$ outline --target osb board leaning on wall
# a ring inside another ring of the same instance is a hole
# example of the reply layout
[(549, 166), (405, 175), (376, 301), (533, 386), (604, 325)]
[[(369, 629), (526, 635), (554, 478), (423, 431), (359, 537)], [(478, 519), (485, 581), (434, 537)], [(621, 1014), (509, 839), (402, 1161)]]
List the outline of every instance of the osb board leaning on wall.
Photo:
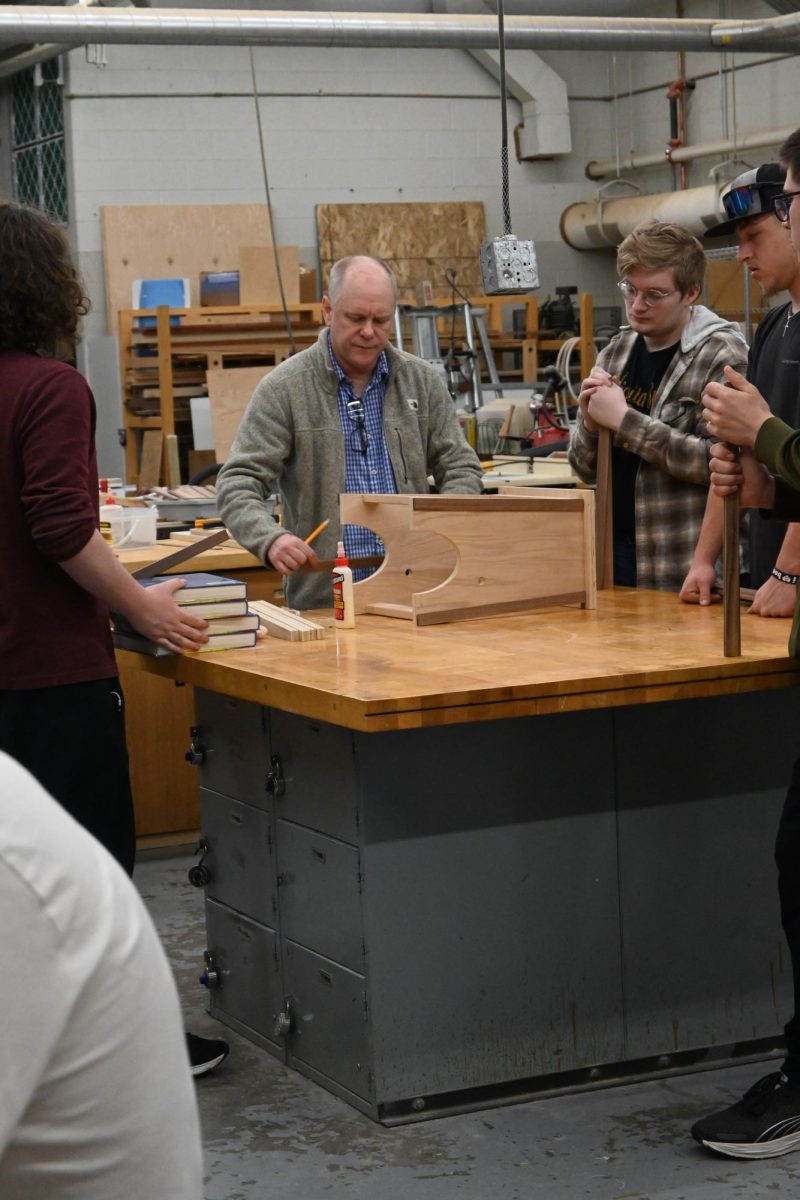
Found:
[(355, 254), (369, 254), (385, 259), (397, 275), (401, 302), (415, 302), (417, 283), (430, 279), (437, 300), (450, 300), (453, 290), (444, 273), (449, 268), (455, 269), (457, 288), (469, 294), (483, 294), (479, 266), (479, 247), (486, 240), (483, 202), (421, 202), (412, 203), (336, 204), (318, 205), (316, 209), (318, 239), (324, 291), (334, 262), (343, 257)]
[(265, 204), (227, 204), (223, 205), (171, 205), (101, 206), (101, 213), (108, 324), (109, 332), (117, 332), (117, 311), (131, 307), (131, 282), (143, 278), (190, 278), (192, 305), (199, 305), (199, 277), (201, 272), (229, 271), (238, 270), (240, 245), (271, 245), (272, 237), (268, 211)]

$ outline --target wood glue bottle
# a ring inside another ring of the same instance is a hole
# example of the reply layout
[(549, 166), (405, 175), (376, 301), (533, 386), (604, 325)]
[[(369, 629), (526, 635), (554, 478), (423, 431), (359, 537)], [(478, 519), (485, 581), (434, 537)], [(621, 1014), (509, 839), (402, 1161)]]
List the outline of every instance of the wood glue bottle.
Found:
[(333, 569), (333, 594), (334, 616), (341, 628), (352, 628), (355, 622), (353, 586), (352, 572), (345, 554), (343, 541), (338, 541), (337, 555)]

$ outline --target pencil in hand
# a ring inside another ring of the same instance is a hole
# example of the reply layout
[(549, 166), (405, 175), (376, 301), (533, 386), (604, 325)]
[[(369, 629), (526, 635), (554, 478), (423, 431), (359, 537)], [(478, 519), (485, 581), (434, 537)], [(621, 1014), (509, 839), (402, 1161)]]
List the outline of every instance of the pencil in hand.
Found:
[(307, 545), (310, 545), (317, 537), (330, 523), (330, 519), (326, 519), (317, 526), (304, 540)]

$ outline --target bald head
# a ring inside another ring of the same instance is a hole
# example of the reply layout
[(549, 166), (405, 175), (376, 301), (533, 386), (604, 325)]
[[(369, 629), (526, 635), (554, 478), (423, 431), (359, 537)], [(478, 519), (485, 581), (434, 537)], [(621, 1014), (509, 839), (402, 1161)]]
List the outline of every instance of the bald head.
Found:
[(397, 292), (396, 276), (382, 259), (373, 256), (357, 255), (343, 258), (337, 261), (331, 269), (327, 294), (332, 306), (337, 303), (346, 280), (353, 281), (358, 277), (371, 282), (388, 280), (391, 289), (392, 303), (396, 304)]

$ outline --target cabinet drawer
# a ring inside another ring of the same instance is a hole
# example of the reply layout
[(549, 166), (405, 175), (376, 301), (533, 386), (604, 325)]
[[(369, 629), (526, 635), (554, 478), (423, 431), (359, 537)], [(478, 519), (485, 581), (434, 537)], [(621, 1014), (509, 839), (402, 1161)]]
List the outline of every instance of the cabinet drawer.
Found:
[(265, 743), (263, 709), (258, 705), (198, 689), (195, 702), (196, 722), (200, 729), (199, 738), (205, 753), (204, 761), (200, 769), (202, 786), (258, 807), (267, 807), (270, 799), (265, 788), (268, 765)]
[(201, 826), (202, 836), (209, 848), (203, 862), (209, 873), (206, 896), (272, 927), (276, 916), (275, 872), (271, 829), (272, 813), (204, 788), (201, 792)]
[(353, 844), (358, 842), (356, 766), (352, 731), (269, 709), (269, 741), (271, 754), (278, 754), (286, 786), (276, 808), (280, 816)]
[(280, 920), (283, 936), (357, 971), (363, 970), (361, 905), (358, 850), (348, 844), (281, 819), (277, 824), (277, 850)]
[(212, 964), (221, 975), (221, 986), (211, 989), (209, 993), (211, 1014), (223, 1020), (226, 1016), (235, 1019), (279, 1047), (274, 1030), (275, 1017), (283, 1006), (275, 931), (207, 898), (206, 904), (207, 946), (212, 958)]
[(365, 981), (362, 976), (288, 941), (283, 949), (286, 990), (291, 999), (293, 1018), (293, 1031), (288, 1040), (288, 1061), (290, 1065), (304, 1064), (365, 1099), (372, 1099), (372, 1077), (368, 1054), (367, 1019)]

